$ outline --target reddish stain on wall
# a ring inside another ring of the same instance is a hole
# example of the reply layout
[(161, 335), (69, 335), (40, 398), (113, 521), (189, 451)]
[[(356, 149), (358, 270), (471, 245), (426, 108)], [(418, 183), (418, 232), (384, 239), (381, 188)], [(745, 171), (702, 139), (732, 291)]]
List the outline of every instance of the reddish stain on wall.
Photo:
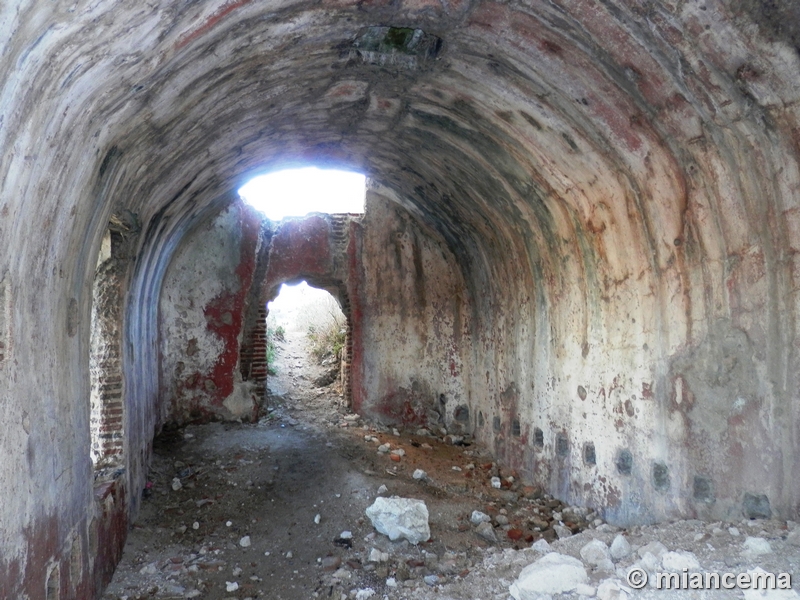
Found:
[[(235, 270), (239, 285), (235, 291), (226, 291), (220, 294), (203, 309), (208, 323), (207, 327), (224, 341), (224, 349), (218, 358), (212, 370), (201, 383), (210, 396), (212, 405), (221, 406), (223, 401), (233, 392), (235, 371), (239, 355), (239, 335), (243, 322), (246, 298), (252, 284), (256, 261), (256, 251), (259, 235), (259, 220), (246, 212), (244, 208), (237, 205), (242, 231), (240, 261)], [(196, 389), (200, 387), (200, 380), (195, 378), (187, 387)]]
[(182, 48), (194, 40), (208, 32), (228, 15), (235, 10), (251, 2), (253, 0), (237, 0), (225, 4), (218, 10), (207, 18), (200, 26), (182, 35), (176, 43), (174, 48), (177, 50)]

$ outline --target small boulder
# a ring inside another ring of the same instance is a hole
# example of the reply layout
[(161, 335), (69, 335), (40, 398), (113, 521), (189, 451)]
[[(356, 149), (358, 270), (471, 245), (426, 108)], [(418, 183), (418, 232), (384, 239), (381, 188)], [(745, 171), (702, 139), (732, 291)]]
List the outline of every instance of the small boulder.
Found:
[(596, 566), (606, 561), (610, 560), (610, 554), (608, 546), (600, 540), (594, 539), (582, 547), (580, 551), (580, 555), (584, 562), (593, 566)]
[(614, 539), (610, 547), (610, 551), (611, 557), (615, 560), (620, 560), (630, 555), (632, 551), (630, 544), (624, 536), (619, 533)]
[(410, 543), (415, 544), (430, 540), (429, 515), (427, 507), (422, 500), (396, 497), (388, 498), (378, 497), (373, 504), (366, 509), (366, 514), (377, 531), (388, 536), (393, 541), (402, 538), (407, 539)]
[(766, 539), (758, 537), (752, 537), (748, 536), (743, 545), (745, 554), (752, 557), (772, 553), (772, 549), (770, 544)]
[(491, 543), (497, 543), (497, 538), (493, 527), (490, 522), (481, 522), (477, 527), (475, 531), (478, 536)]
[(587, 583), (588, 577), (587, 573), (581, 561), (570, 556), (553, 552), (544, 556), (523, 569), (518, 578), (509, 588), (510, 595), (516, 600), (537, 600), (542, 594), (559, 594), (574, 591), (579, 584)]

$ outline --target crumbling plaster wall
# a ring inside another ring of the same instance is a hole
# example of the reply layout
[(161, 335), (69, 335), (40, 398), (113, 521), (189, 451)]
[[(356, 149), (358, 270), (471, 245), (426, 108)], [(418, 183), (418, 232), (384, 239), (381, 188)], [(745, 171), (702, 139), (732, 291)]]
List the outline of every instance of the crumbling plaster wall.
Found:
[(261, 217), (255, 210), (237, 201), (195, 229), (176, 252), (165, 276), (160, 301), (162, 392), (169, 400), (168, 420), (177, 423), (215, 419), (254, 419), (258, 414), (259, 400), (252, 386), (242, 381), (238, 367), (242, 335), (242, 326), (260, 244)]
[(358, 267), (351, 274), (354, 278), (361, 318), (360, 338), (356, 342), (360, 351), (354, 354), (356, 373), (352, 385), (359, 389), (356, 399), (356, 408), (366, 414), (390, 423), (435, 428), (447, 426), (456, 431), (471, 431), (469, 424), (471, 397), (468, 373), (462, 356), (471, 347), (464, 333), (470, 330), (466, 293), (461, 272), (455, 258), (440, 235), (401, 205), (402, 200), (389, 190), (371, 189), (367, 195), (366, 212), (357, 237)]

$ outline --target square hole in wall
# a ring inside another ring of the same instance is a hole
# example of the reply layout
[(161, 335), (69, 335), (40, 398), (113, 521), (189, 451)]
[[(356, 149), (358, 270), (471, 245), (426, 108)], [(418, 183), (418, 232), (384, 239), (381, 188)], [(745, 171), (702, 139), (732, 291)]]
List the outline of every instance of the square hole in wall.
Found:
[(588, 465), (596, 465), (596, 456), (595, 447), (592, 442), (589, 442), (584, 445), (583, 451), (583, 455), (584, 463)]
[(559, 457), (565, 457), (569, 455), (569, 441), (567, 435), (564, 433), (558, 433), (556, 437), (556, 452)]
[(535, 446), (540, 448), (544, 446), (544, 434), (541, 428), (536, 427), (534, 430), (534, 437), (533, 442)]
[(499, 416), (494, 416), (493, 419), (493, 430), (498, 433), (501, 429), (501, 420)]
[(518, 438), (521, 434), (521, 426), (520, 422), (518, 418), (515, 418), (512, 422), (512, 435)]
[(657, 462), (653, 464), (652, 473), (652, 480), (655, 489), (659, 491), (667, 491), (670, 487), (670, 478), (667, 464)]
[(696, 501), (708, 503), (713, 503), (715, 499), (712, 480), (710, 478), (702, 476), (695, 476), (693, 484), (693, 496)]
[(633, 459), (632, 455), (630, 451), (626, 449), (621, 449), (618, 453), (616, 461), (616, 467), (619, 474), (626, 475), (630, 475), (632, 471)]

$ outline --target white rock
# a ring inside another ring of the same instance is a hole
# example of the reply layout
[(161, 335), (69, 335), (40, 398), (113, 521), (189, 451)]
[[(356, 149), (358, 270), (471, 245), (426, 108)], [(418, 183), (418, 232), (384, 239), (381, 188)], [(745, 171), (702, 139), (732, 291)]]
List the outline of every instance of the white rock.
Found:
[(582, 583), (577, 585), (575, 589), (575, 593), (581, 596), (588, 597), (594, 597), (596, 593), (596, 588), (592, 586), (587, 584)]
[(320, 514), (316, 514), (314, 518), (314, 523), (316, 524), (320, 524), (321, 520), (321, 516)]
[(597, 600), (622, 600), (628, 598), (629, 596), (626, 591), (624, 591), (620, 581), (613, 579), (606, 579), (598, 585), (596, 593)]
[(288, 559), (292, 559), (293, 557), (293, 553), (292, 551), (288, 551), (285, 553), (285, 557)]
[(391, 453), (391, 454), (399, 456), (401, 456), (401, 457), (405, 455), (405, 450), (401, 448), (390, 451), (392, 452)]
[(340, 532), (339, 538), (342, 539), (346, 540), (348, 539), (352, 539), (353, 535), (351, 531), (347, 530)]
[(615, 560), (620, 560), (630, 555), (632, 551), (630, 544), (624, 536), (619, 533), (614, 539), (610, 547), (610, 551), (611, 557)]
[(226, 582), (226, 591), (229, 592), (233, 592), (238, 590), (239, 586), (237, 582)]
[(665, 552), (662, 558), (662, 565), (665, 570), (673, 572), (681, 572), (685, 569), (692, 571), (699, 570), (700, 566), (699, 562), (693, 553), (686, 551)]
[(501, 487), (501, 481), (499, 477), (492, 477), (491, 480), (491, 486), (496, 489), (500, 489)]
[(544, 538), (538, 540), (531, 545), (531, 548), (541, 553), (548, 553), (552, 550), (549, 544)]
[(490, 516), (478, 510), (474, 510), (471, 515), (470, 522), (474, 525), (478, 525), (484, 522), (488, 522), (492, 519)]
[(478, 525), (476, 529), (476, 534), (485, 540), (491, 543), (495, 543), (498, 541), (493, 527), (490, 522), (483, 522)]
[(498, 514), (495, 518), (495, 522), (500, 526), (504, 526), (509, 524), (509, 520), (507, 516), (502, 514)]
[(250, 546), (251, 545), (251, 541), (250, 536), (244, 536), (240, 539), (239, 543), (241, 547), (245, 548)]
[(372, 597), (377, 593), (371, 588), (365, 588), (357, 590), (355, 596), (355, 600), (367, 600)]
[(752, 537), (748, 536), (743, 544), (744, 548), (744, 553), (749, 556), (757, 556), (772, 553), (772, 549), (770, 544), (766, 539), (758, 537)]
[(645, 553), (649, 552), (655, 556), (659, 561), (668, 550), (661, 542), (657, 541), (653, 541), (639, 548), (637, 552), (642, 559), (644, 557)]
[(376, 563), (387, 562), (389, 559), (389, 553), (383, 552), (376, 548), (372, 548), (367, 561)]
[(729, 527), (728, 529), (728, 533), (732, 536), (736, 537), (740, 535), (740, 532), (738, 528), (734, 527)]
[(660, 570), (662, 568), (660, 559), (650, 552), (645, 552), (641, 559), (637, 564), (643, 568), (649, 573), (653, 573)]
[(194, 530), (198, 530), (200, 526), (199, 522), (195, 521), (194, 523), (193, 521), (192, 527)]
[(182, 488), (182, 484), (180, 478), (176, 477), (174, 477), (171, 485), (173, 490), (176, 491), (180, 490)]
[[(744, 600), (797, 600), (800, 596), (797, 592), (792, 589), (747, 589), (743, 591)], [(754, 568), (756, 569), (746, 571), (752, 575), (756, 573), (765, 573), (765, 571), (759, 567)], [(761, 583), (763, 579), (759, 581), (759, 587), (764, 587)]]
[(424, 470), (420, 469), (416, 469), (412, 474), (412, 478), (416, 480), (423, 480), (427, 478), (427, 474)]
[(390, 450), (390, 445), (388, 444), (383, 444), (378, 447), (377, 451), (381, 453), (388, 453)]
[(608, 546), (603, 541), (596, 539), (589, 542), (581, 548), (580, 555), (583, 561), (593, 566), (596, 566), (605, 561), (610, 560), (610, 555)]
[(366, 514), (377, 531), (386, 535), (393, 541), (403, 537), (413, 544), (430, 540), (430, 530), (428, 521), (429, 515), (427, 507), (422, 500), (396, 497), (390, 498), (378, 497), (373, 504), (366, 509)]
[(544, 556), (523, 569), (518, 579), (510, 586), (509, 591), (514, 600), (537, 600), (543, 594), (559, 594), (575, 590), (579, 584), (586, 583), (588, 579), (587, 573), (581, 561), (570, 556), (553, 552)]
[(800, 528), (797, 528), (788, 535), (786, 541), (789, 544), (793, 546), (800, 546)]
[(569, 537), (573, 535), (571, 530), (567, 527), (563, 525), (558, 524), (553, 526), (553, 530), (554, 530), (559, 540)]
[(388, 489), (386, 485), (382, 485), (378, 488), (377, 493), (379, 495), (386, 494), (388, 491)]

